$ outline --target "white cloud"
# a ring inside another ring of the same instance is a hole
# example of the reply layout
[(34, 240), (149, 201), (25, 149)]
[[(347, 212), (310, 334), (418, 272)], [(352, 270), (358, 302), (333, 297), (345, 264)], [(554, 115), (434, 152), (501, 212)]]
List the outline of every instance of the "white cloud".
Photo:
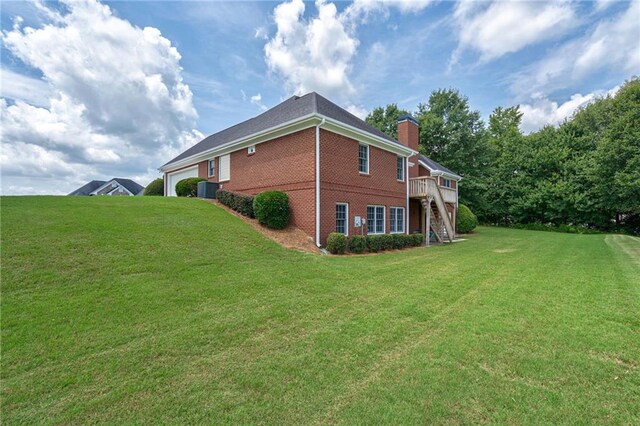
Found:
[(627, 10), (609, 19), (601, 20), (592, 30), (582, 37), (571, 40), (562, 45), (546, 57), (532, 65), (529, 69), (518, 75), (511, 87), (516, 94), (524, 95), (537, 91), (549, 92), (571, 86), (602, 70), (610, 70), (629, 75), (637, 73), (640, 69), (640, 27), (638, 19), (640, 15), (640, 1), (636, 0), (630, 3)]
[(258, 106), (262, 111), (266, 111), (268, 109), (267, 108), (262, 102), (262, 97), (260, 93), (256, 94), (258, 95), (251, 96), (250, 101), (253, 104)]
[(351, 67), (351, 61), (356, 52), (358, 41), (345, 24), (343, 16), (339, 14), (333, 3), (326, 3), (322, 0), (316, 0), (318, 16), (307, 21), (303, 16), (305, 6), (302, 0), (294, 0), (278, 5), (274, 11), (274, 18), (277, 28), (276, 34), (265, 46), (265, 55), (267, 64), (270, 70), (283, 77), (288, 93), (302, 94), (311, 91), (318, 91), (330, 97), (344, 98), (356, 91), (349, 78)]
[(362, 106), (359, 106), (351, 104), (346, 107), (346, 110), (357, 117), (361, 119), (365, 119), (369, 112), (367, 109)]
[(530, 103), (525, 103), (520, 105), (520, 110), (523, 114), (521, 127), (524, 133), (529, 133), (535, 131), (547, 125), (556, 125), (571, 117), (578, 109), (587, 105), (599, 97), (606, 96), (612, 96), (618, 91), (620, 86), (617, 86), (608, 91), (597, 91), (584, 95), (577, 93), (571, 96), (570, 99), (560, 104), (558, 102), (552, 101), (540, 94), (535, 94), (531, 99)]
[(179, 51), (155, 28), (139, 28), (113, 15), (110, 8), (93, 0), (64, 3), (68, 12), (62, 16), (40, 3), (48, 23), (36, 29), (17, 26), (2, 35), (3, 44), (17, 59), (41, 72), (51, 91), (47, 102), (23, 96), (14, 84), (11, 95), (3, 93), (6, 97), (21, 99), (10, 105), (3, 99), (0, 105), (3, 144), (2, 157), (3, 191), (9, 192), (9, 188), (28, 188), (34, 185), (24, 183), (36, 175), (50, 176), (49, 180), (38, 179), (39, 185), (47, 185), (51, 188), (34, 188), (34, 192), (63, 190), (67, 192), (91, 179), (118, 177), (147, 177), (156, 175), (155, 169), (203, 136), (194, 128), (197, 117), (189, 87), (183, 82)]
[(549, 2), (497, 1), (489, 3), (464, 1), (460, 1), (456, 5), (454, 13), (454, 20), (458, 33), (459, 45), (452, 57), (452, 64), (457, 62), (462, 51), (472, 49), (480, 53), (480, 61), (485, 62), (496, 59), (506, 54), (516, 52), (528, 46), (557, 37), (563, 34), (575, 25), (577, 20), (573, 5), (569, 2), (563, 1)]
[(7, 69), (0, 69), (0, 97), (16, 100), (21, 100), (37, 106), (47, 106), (52, 93), (51, 87), (43, 80), (23, 75)]

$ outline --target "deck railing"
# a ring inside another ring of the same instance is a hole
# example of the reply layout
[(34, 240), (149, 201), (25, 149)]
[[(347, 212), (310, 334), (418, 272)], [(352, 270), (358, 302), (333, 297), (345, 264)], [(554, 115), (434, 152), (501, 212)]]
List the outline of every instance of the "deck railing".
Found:
[(410, 197), (419, 198), (432, 196), (435, 197), (438, 190), (442, 196), (443, 202), (456, 204), (456, 190), (437, 185), (437, 180), (435, 177), (423, 176), (422, 177), (410, 178), (410, 182), (409, 189)]

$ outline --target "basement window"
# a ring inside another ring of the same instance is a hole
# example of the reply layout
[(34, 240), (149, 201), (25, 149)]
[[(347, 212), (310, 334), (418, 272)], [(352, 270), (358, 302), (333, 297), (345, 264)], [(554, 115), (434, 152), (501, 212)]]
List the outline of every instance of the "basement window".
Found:
[(405, 215), (405, 209), (401, 207), (390, 207), (390, 233), (404, 233), (405, 231), (404, 225), (405, 219), (404, 221)]
[(336, 203), (336, 232), (341, 233), (348, 236), (348, 205), (345, 203)]
[(367, 216), (368, 234), (385, 234), (385, 206), (367, 206)]

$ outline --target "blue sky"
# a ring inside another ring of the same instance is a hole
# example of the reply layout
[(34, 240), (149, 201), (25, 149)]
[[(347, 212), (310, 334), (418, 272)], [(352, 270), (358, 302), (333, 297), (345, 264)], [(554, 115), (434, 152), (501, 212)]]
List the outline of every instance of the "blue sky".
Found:
[(496, 106), (522, 105), (524, 131), (559, 122), (595, 97), (614, 92), (624, 80), (640, 73), (640, 2), (613, 1), (578, 2), (570, 1), (507, 2), (399, 1), (371, 2), (126, 2), (82, 3), (2, 2), (2, 193), (65, 193), (93, 178), (132, 177), (144, 185), (157, 174), (156, 168), (202, 137), (252, 117), (290, 96), (314, 90), (362, 117), (374, 107), (394, 103), (411, 111), (437, 88), (457, 87), (486, 118)]

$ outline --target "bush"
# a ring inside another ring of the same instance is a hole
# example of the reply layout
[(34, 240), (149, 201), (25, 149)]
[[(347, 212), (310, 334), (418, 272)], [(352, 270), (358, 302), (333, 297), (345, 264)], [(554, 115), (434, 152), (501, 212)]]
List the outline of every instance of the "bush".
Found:
[(381, 249), (384, 250), (390, 250), (394, 248), (394, 243), (395, 237), (394, 239), (394, 234), (382, 234), (384, 235), (380, 235), (381, 243)]
[(147, 185), (147, 186), (144, 190), (143, 196), (164, 196), (164, 182), (163, 178), (157, 178)]
[(261, 224), (269, 228), (276, 229), (285, 229), (289, 223), (290, 216), (289, 199), (287, 193), (280, 191), (268, 191), (258, 194), (254, 199), (253, 204), (253, 208), (256, 217)]
[(382, 250), (383, 250), (383, 241), (381, 237), (381, 235), (368, 235), (365, 237), (366, 241), (366, 245), (368, 250), (372, 252), (378, 252)]
[(191, 178), (187, 178), (180, 181), (176, 185), (175, 191), (178, 197), (197, 197), (197, 188), (198, 182), (207, 180), (202, 178), (196, 177)]
[(421, 233), (415, 233), (410, 235), (410, 244), (412, 247), (416, 247), (421, 246), (424, 242), (424, 235)]
[(595, 229), (583, 226), (567, 225), (560, 225), (556, 226), (551, 224), (546, 224), (533, 223), (529, 224), (514, 224), (510, 226), (511, 228), (528, 230), (541, 231), (559, 232), (563, 233), (582, 234), (598, 234), (601, 232)]
[(365, 237), (361, 235), (355, 235), (350, 237), (348, 241), (348, 250), (352, 253), (359, 254), (364, 252), (366, 248), (366, 244)]
[(344, 254), (346, 247), (347, 243), (345, 234), (340, 233), (330, 233), (327, 240), (327, 245), (326, 247), (329, 252), (333, 254)]
[(410, 235), (400, 234), (393, 234), (392, 239), (393, 245), (392, 249), (402, 249), (411, 245), (411, 237)]
[(247, 217), (254, 218), (255, 216), (253, 207), (254, 197), (250, 195), (235, 193), (219, 189), (216, 193), (216, 197), (219, 202), (238, 212)]
[(476, 227), (478, 223), (477, 217), (473, 214), (469, 208), (462, 204), (459, 204), (458, 210), (457, 225), (457, 232), (462, 233), (469, 233), (473, 231)]

